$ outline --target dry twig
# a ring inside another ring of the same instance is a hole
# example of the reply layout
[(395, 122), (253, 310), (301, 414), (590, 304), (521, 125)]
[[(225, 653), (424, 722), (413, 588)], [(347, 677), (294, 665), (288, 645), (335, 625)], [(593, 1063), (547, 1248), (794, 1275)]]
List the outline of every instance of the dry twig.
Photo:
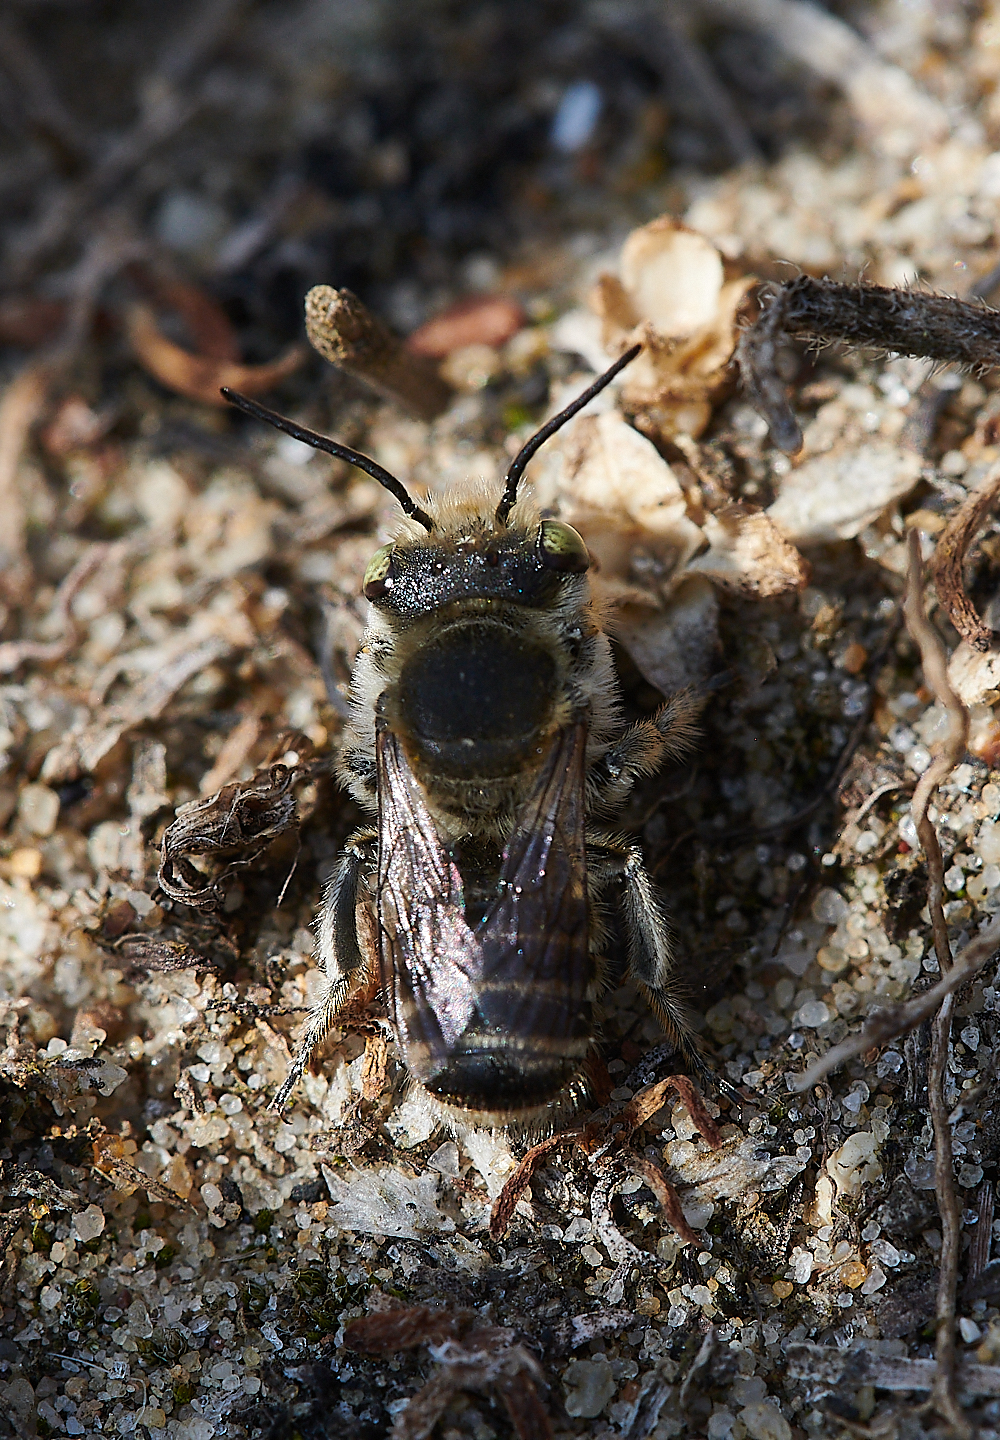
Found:
[[(788, 1345), (785, 1353), (791, 1378), (825, 1386), (840, 1393), (851, 1392), (866, 1384), (892, 1392), (932, 1390), (937, 1366), (933, 1360), (880, 1354), (862, 1342), (850, 1350), (805, 1342), (795, 1342)], [(980, 1364), (966, 1360), (958, 1366), (958, 1381), (962, 1390), (970, 1395), (1000, 1395), (1000, 1366)]]
[(32, 427), (40, 417), (46, 402), (52, 377), (51, 361), (41, 360), (23, 368), (7, 388), (0, 403), (0, 512), (3, 516), (3, 538), (0, 544), (0, 593), (10, 600), (20, 600), (30, 582), (30, 564), (27, 558), (25, 533), (26, 519), (25, 508), (18, 484), (18, 469)]
[(119, 543), (97, 543), (89, 547), (59, 586), (50, 615), (50, 623), (61, 632), (59, 638), (49, 641), (40, 641), (25, 639), (0, 643), (0, 675), (10, 673), (29, 660), (41, 663), (54, 663), (67, 655), (76, 639), (78, 628), (71, 609), (73, 600), (97, 569), (110, 562), (114, 554), (123, 547)]
[(931, 764), (920, 778), (913, 795), (911, 814), (928, 866), (928, 904), (937, 956), (942, 975), (951, 967), (952, 958), (942, 906), (944, 892), (943, 863), (936, 831), (927, 814), (932, 795), (964, 757), (968, 736), (968, 713), (951, 686), (947, 672), (947, 655), (940, 637), (927, 618), (923, 601), (923, 574), (919, 533), (912, 529), (909, 536), (909, 558), (904, 610), (907, 629), (919, 648), (925, 681), (948, 713), (948, 732)]
[(446, 408), (452, 393), (431, 360), (410, 350), (348, 290), (319, 285), (308, 291), (305, 304), (306, 329), (311, 344), (324, 358), (424, 420), (432, 420)]
[(802, 447), (802, 432), (790, 408), (777, 359), (784, 344), (791, 337), (822, 343), (844, 341), (855, 347), (934, 360), (980, 370), (995, 366), (1000, 356), (1000, 312), (981, 304), (910, 289), (898, 289), (861, 283), (848, 284), (801, 275), (787, 284), (759, 291), (763, 308), (760, 317), (742, 333), (736, 352), (743, 384), (752, 403), (767, 421), (774, 445), (791, 454)]
[(1000, 916), (995, 916), (959, 953), (952, 968), (937, 984), (906, 1003), (888, 1006), (875, 1012), (864, 1027), (830, 1049), (798, 1076), (788, 1078), (793, 1093), (801, 1093), (819, 1084), (830, 1074), (852, 1059), (908, 1033), (933, 1015), (946, 997), (959, 989), (976, 975), (1000, 950)]

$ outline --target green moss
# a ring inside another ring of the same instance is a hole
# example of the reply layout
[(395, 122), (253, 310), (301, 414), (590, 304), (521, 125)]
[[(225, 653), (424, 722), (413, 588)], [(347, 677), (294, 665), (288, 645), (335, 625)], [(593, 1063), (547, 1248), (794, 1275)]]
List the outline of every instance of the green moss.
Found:
[(153, 1263), (156, 1270), (160, 1270), (164, 1269), (171, 1264), (177, 1254), (176, 1247), (168, 1243), (155, 1255)]
[(44, 1228), (41, 1221), (36, 1221), (32, 1228), (31, 1235), (32, 1244), (35, 1251), (48, 1254), (53, 1243), (53, 1234)]

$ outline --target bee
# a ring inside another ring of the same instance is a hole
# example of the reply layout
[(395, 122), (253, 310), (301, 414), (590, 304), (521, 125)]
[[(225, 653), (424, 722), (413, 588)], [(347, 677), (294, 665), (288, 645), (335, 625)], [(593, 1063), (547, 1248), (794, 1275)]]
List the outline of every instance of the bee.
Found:
[(533, 1122), (581, 1099), (586, 1090), (585, 1068), (598, 1040), (601, 994), (607, 985), (608, 902), (619, 899), (628, 937), (628, 967), (678, 1048), (702, 1067), (675, 979), (667, 918), (636, 845), (607, 829), (637, 780), (692, 744), (700, 701), (688, 692), (667, 703), (655, 716), (624, 728), (610, 645), (587, 575), (593, 562), (581, 534), (558, 519), (545, 518), (518, 485), (534, 452), (639, 354), (636, 345), (523, 445), (499, 486), (482, 481), (416, 502), (401, 482), (369, 458), (224, 389), (230, 403), (302, 441), (360, 467), (394, 495), (403, 513), (392, 539), (372, 555), (361, 585), (371, 614), (350, 682), (350, 717), (337, 764), (340, 781), (374, 820), (350, 836), (321, 900), (317, 945), (326, 983), (274, 1105), (281, 1108), (347, 1000), (368, 984), (381, 987), (405, 1066), (413, 1080), (454, 1119), (474, 1123)]

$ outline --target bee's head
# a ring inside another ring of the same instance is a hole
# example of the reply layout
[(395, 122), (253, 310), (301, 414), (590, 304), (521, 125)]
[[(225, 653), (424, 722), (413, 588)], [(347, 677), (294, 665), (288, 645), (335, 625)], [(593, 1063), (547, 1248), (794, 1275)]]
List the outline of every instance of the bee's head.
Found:
[[(419, 534), (412, 525), (394, 541), (380, 547), (371, 558), (363, 578), (363, 594), (376, 608), (404, 619), (414, 618), (453, 602), (473, 599), (502, 600), (530, 607), (547, 606), (571, 578), (583, 575), (592, 563), (585, 541), (575, 529), (558, 519), (539, 518), (529, 505), (519, 505), (511, 524), (497, 522), (492, 504), (462, 511), (449, 496), (439, 509), (451, 512), (446, 521), (443, 513), (428, 534)], [(439, 507), (430, 502), (435, 513)]]
[(307, 444), (356, 465), (394, 495), (411, 524), (410, 533), (377, 550), (364, 573), (364, 594), (373, 604), (400, 615), (425, 613), (453, 599), (504, 598), (528, 606), (548, 604), (569, 575), (580, 575), (590, 567), (590, 557), (582, 537), (570, 526), (556, 519), (526, 520), (517, 504), (518, 485), (529, 462), (541, 445), (595, 396), (639, 353), (642, 345), (635, 345), (583, 392), (530, 438), (510, 463), (496, 508), (479, 506), (465, 521), (446, 502), (434, 515), (418, 504), (400, 481), (371, 458), (296, 424), (225, 387), (221, 392), (230, 403)]

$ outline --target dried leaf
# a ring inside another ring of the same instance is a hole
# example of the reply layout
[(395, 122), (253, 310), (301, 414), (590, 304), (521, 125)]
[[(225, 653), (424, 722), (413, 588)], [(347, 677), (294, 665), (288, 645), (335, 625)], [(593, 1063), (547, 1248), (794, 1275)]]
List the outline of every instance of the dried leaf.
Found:
[(223, 408), (227, 403), (219, 391), (223, 386), (253, 397), (264, 394), (297, 370), (305, 360), (307, 352), (301, 344), (294, 346), (282, 357), (268, 365), (244, 365), (225, 360), (192, 354), (168, 339), (159, 329), (153, 312), (146, 306), (137, 304), (130, 308), (127, 318), (128, 336), (137, 360), (153, 377), (176, 393), (201, 402)]
[(365, 1038), (365, 1050), (362, 1064), (361, 1085), (362, 1098), (368, 1101), (375, 1101), (381, 1096), (385, 1087), (388, 1048), (386, 1040), (379, 1034), (368, 1034)]
[(150, 1198), (189, 1210), (194, 1209), (186, 1199), (164, 1183), (149, 1176), (124, 1156), (121, 1137), (101, 1131), (93, 1140), (93, 1169), (111, 1181), (116, 1189), (128, 1193), (137, 1188), (144, 1189)]
[(631, 232), (623, 245), (620, 260), (621, 283), (638, 323), (647, 319), (661, 336), (676, 338), (688, 338), (714, 321), (724, 278), (722, 258), (715, 246), (704, 236), (667, 216), (662, 216)]
[(200, 357), (239, 364), (241, 358), (236, 332), (223, 307), (201, 287), (179, 280), (169, 279), (144, 272), (140, 279), (156, 306), (171, 310), (182, 319), (189, 332), (196, 354)]
[(348, 1348), (365, 1353), (393, 1353), (422, 1345), (439, 1344), (449, 1339), (457, 1339), (469, 1329), (471, 1323), (480, 1318), (473, 1311), (437, 1309), (426, 1306), (418, 1306), (382, 1311), (367, 1315), (351, 1322), (344, 1331), (344, 1343)]
[(565, 518), (578, 527), (599, 561), (602, 580), (629, 581), (635, 546), (642, 546), (654, 562), (658, 581), (677, 573), (704, 543), (700, 528), (688, 518), (686, 497), (671, 468), (652, 444), (615, 411), (595, 416), (583, 416), (568, 428), (558, 451), (564, 460), (556, 497)]
[(610, 354), (641, 337), (645, 351), (624, 375), (622, 405), (642, 432), (659, 437), (700, 435), (710, 419), (713, 401), (731, 382), (730, 362), (737, 342), (737, 315), (753, 282), (751, 276), (725, 284), (721, 254), (706, 237), (665, 215), (632, 232), (621, 249), (620, 280), (604, 274), (590, 296), (591, 308), (601, 317), (603, 346)]
[[(257, 772), (248, 782), (232, 782), (213, 797), (183, 806), (163, 835), (158, 882), (168, 898), (198, 908), (213, 908), (220, 900), (224, 881), (237, 870), (252, 864), (275, 839), (298, 825), (298, 811), (292, 786), (300, 771), (278, 764)], [(211, 879), (189, 861), (191, 855), (231, 857), (221, 872)]]
[(474, 344), (482, 344), (498, 350), (524, 326), (527, 318), (524, 309), (516, 300), (500, 295), (483, 295), (462, 300), (426, 322), (409, 335), (405, 343), (408, 349), (419, 355), (442, 359), (455, 351)]
[(702, 576), (695, 575), (684, 578), (661, 609), (652, 609), (645, 605), (627, 604), (616, 611), (613, 622), (615, 636), (623, 644), (642, 675), (666, 696), (705, 681), (716, 665), (720, 642), (718, 632), (719, 602), (711, 582)]
[(1000, 690), (1000, 645), (994, 645), (985, 653), (963, 639), (950, 657), (948, 668), (948, 679), (962, 702), (968, 707), (980, 703), (992, 692)]
[(129, 962), (129, 980), (155, 972), (165, 973), (192, 968), (208, 970), (216, 968), (214, 962), (184, 943), (144, 934), (126, 934), (116, 941), (113, 948), (116, 955)]
[(565, 1144), (574, 1142), (583, 1133), (579, 1130), (569, 1130), (550, 1137), (529, 1149), (526, 1154), (504, 1184), (492, 1207), (489, 1229), (492, 1239), (500, 1239), (505, 1234), (518, 1203), (524, 1194), (534, 1174), (548, 1155)]

